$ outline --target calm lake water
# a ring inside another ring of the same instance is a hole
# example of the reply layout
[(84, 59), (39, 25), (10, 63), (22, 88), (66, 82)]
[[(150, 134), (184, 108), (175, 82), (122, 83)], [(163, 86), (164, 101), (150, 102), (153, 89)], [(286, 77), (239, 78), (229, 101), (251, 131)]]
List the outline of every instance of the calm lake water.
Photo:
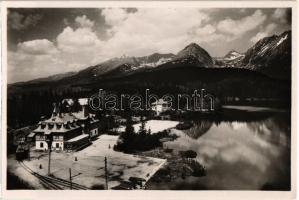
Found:
[[(177, 150), (192, 150), (197, 152), (197, 160), (207, 168), (207, 175), (203, 177), (188, 177), (184, 179), (179, 179), (169, 182), (155, 184), (148, 187), (151, 189), (191, 189), (224, 190), (290, 190), (290, 150), (291, 136), (290, 113), (288, 112), (274, 110), (260, 111), (242, 108), (237, 110), (244, 112), (244, 113), (224, 111), (229, 114), (218, 120), (201, 119), (194, 120), (194, 125), (191, 129), (182, 131), (174, 130), (174, 133), (180, 136), (177, 140), (164, 143), (164, 147), (171, 148)], [(245, 118), (240, 121), (239, 118)]]

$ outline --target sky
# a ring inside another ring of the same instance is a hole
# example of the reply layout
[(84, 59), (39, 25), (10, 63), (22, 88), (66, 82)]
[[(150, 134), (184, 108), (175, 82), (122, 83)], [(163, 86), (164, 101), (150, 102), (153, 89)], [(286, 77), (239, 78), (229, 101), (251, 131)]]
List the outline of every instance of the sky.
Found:
[(213, 57), (223, 56), (233, 50), (243, 53), (260, 39), (274, 34), (278, 34), (291, 29), (291, 10), (287, 8), (208, 8), (201, 9), (197, 8), (25, 8), (9, 8), (7, 17), (8, 65), (8, 83), (20, 82), (48, 76), (55, 74), (81, 70), (89, 66), (95, 65), (114, 57), (129, 56), (145, 56), (154, 53), (176, 53), (189, 44), (195, 42), (205, 49)]

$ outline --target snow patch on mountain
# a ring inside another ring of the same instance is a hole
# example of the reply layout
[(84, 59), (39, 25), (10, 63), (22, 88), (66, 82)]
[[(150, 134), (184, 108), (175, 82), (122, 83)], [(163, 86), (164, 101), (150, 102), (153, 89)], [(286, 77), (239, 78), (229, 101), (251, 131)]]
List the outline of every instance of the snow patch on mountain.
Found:
[(277, 46), (281, 44), (282, 42), (288, 38), (288, 35), (286, 35), (282, 38), (281, 38), (277, 44)]

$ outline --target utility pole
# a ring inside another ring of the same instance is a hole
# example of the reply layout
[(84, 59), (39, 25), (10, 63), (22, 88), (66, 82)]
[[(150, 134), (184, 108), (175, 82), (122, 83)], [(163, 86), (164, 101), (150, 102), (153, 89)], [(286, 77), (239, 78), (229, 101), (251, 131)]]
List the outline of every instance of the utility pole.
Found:
[(106, 156), (104, 161), (105, 163), (105, 187), (107, 191), (108, 189), (108, 176), (107, 163), (107, 158)]
[(49, 150), (49, 154), (48, 167), (48, 177), (50, 175), (50, 171), (51, 157), (51, 146)]
[(70, 186), (70, 190), (72, 190), (72, 179), (71, 168), (69, 168), (69, 172)]
[(49, 154), (48, 158), (49, 156), (48, 165), (48, 176), (50, 176), (51, 170), (50, 172), (51, 158), (52, 143), (52, 138), (50, 134), (46, 140), (46, 141), (48, 145)]

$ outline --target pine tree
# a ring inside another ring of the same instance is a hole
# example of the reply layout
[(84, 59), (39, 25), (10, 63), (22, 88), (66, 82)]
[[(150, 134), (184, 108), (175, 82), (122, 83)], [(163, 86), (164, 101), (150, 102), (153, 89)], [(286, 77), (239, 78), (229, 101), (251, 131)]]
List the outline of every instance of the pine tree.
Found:
[(150, 127), (147, 132), (148, 135), (152, 135), (150, 134), (152, 133)]
[(82, 108), (80, 104), (78, 99), (76, 99), (78, 98), (74, 99), (74, 102), (71, 109), (73, 113), (74, 112), (78, 112), (82, 110)]
[(134, 134), (135, 132), (133, 125), (132, 118), (130, 114), (128, 114), (127, 117), (126, 121), (126, 125), (125, 132), (128, 134)]
[(139, 134), (146, 134), (146, 127), (145, 129), (146, 123), (145, 119), (142, 115), (141, 117), (141, 123), (139, 131)]

